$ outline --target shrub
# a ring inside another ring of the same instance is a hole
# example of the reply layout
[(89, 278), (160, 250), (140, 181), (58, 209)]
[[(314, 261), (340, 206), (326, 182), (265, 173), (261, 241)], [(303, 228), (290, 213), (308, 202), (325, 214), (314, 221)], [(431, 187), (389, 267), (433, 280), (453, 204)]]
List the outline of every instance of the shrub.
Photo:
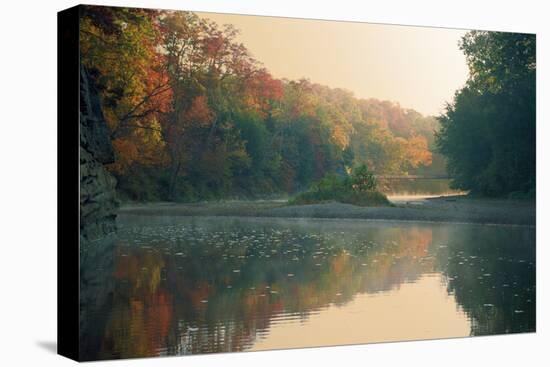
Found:
[(351, 176), (351, 183), (354, 190), (361, 192), (375, 191), (377, 187), (376, 179), (372, 173), (368, 170), (367, 166), (363, 164), (356, 168), (353, 172)]
[(376, 190), (377, 185), (376, 180), (373, 174), (369, 172), (366, 166), (363, 165), (358, 167), (352, 172), (351, 176), (340, 177), (334, 174), (329, 174), (321, 180), (313, 185), (308, 191), (301, 193), (289, 200), (289, 204), (293, 205), (318, 203), (323, 202), (334, 201), (362, 206), (371, 206), (388, 205), (389, 203), (386, 196)]

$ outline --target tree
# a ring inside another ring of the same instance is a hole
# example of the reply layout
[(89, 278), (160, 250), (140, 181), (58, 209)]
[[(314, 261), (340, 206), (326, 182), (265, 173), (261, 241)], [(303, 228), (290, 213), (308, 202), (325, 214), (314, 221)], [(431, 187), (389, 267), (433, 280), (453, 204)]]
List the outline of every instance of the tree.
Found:
[(360, 165), (353, 170), (351, 177), (351, 183), (354, 190), (361, 192), (372, 191), (376, 190), (377, 184), (376, 179), (372, 173), (368, 169), (366, 165)]
[(159, 13), (152, 10), (129, 8), (111, 8), (91, 6), (84, 6), (80, 27), (80, 36), (81, 58), (83, 63), (95, 77), (101, 93), (105, 118), (110, 128), (116, 153), (116, 161), (112, 168), (119, 174), (125, 172), (134, 161), (145, 163), (161, 156), (163, 145), (161, 141), (159, 121), (162, 114), (168, 112), (171, 96), (171, 91), (165, 71), (162, 66), (162, 56), (155, 51), (160, 37), (160, 31), (155, 20)]
[(466, 55), (470, 71), (470, 76), (466, 86), (456, 93), (453, 103), (448, 105), (445, 114), (439, 117), (441, 128), (437, 135), (437, 144), (440, 150), (447, 158), (449, 172), (454, 178), (453, 184), (457, 188), (468, 190), (481, 195), (502, 196), (517, 192), (534, 194), (535, 188), (535, 88), (536, 66), (536, 40), (535, 35), (472, 31), (462, 38), (461, 48)]
[(117, 176), (119, 193), (132, 200), (198, 200), (237, 195), (263, 195), (273, 193), (292, 193), (306, 189), (326, 176), (347, 177), (352, 167), (365, 164), (372, 173), (404, 173), (430, 165), (433, 121), (412, 110), (405, 110), (393, 102), (357, 99), (350, 91), (330, 88), (304, 79), (295, 81), (275, 79), (238, 41), (238, 31), (231, 25), (222, 26), (190, 12), (183, 12), (85, 6), (81, 25), (82, 61), (94, 75), (100, 87), (104, 110), (117, 156), (115, 163), (108, 168)]

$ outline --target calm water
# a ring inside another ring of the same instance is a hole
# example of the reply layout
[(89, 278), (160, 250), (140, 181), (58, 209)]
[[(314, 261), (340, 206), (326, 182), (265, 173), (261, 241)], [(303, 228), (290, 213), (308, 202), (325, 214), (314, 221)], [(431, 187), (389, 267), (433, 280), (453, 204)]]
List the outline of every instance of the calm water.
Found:
[(381, 180), (379, 183), (379, 188), (387, 195), (393, 196), (396, 195), (403, 195), (412, 196), (410, 195), (434, 196), (458, 194), (463, 193), (459, 190), (451, 189), (450, 187), (451, 179), (391, 179), (389, 180)]
[(117, 237), (93, 247), (81, 255), (81, 354), (84, 359), (102, 359), (254, 350), (524, 332), (535, 331), (535, 229), (530, 227), (374, 222), (347, 220), (295, 220), (228, 218), (144, 217), (129, 216), (120, 218), (120, 230)]

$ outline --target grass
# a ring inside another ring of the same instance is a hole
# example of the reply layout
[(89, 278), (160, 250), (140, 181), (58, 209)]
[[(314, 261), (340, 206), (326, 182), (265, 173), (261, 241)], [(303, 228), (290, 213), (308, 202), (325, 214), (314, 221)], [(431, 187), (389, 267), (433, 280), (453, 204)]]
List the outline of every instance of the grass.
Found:
[(325, 191), (319, 192), (308, 191), (299, 194), (288, 201), (289, 205), (296, 205), (311, 204), (327, 202), (337, 202), (361, 206), (383, 206), (390, 205), (390, 203), (385, 195), (377, 191), (359, 192), (342, 192), (338, 191), (334, 192), (329, 192)]

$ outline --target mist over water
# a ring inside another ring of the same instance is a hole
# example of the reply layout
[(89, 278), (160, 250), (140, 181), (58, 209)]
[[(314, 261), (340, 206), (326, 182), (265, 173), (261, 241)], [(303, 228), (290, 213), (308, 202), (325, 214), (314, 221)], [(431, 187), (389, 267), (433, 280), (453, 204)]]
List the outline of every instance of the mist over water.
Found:
[[(338, 220), (129, 216), (120, 217), (118, 236), (82, 254), (82, 271), (81, 294), (85, 301), (81, 305), (81, 352), (86, 360), (162, 355), (172, 355), (282, 348), (524, 332), (535, 330), (535, 231), (533, 227), (391, 222), (372, 222), (357, 220)], [(102, 263), (93, 261), (95, 252), (101, 253)]]
[(385, 194), (392, 197), (407, 196), (445, 196), (463, 194), (464, 192), (460, 190), (453, 189), (450, 187), (451, 179), (438, 179), (409, 179), (387, 180), (379, 183), (380, 190)]

